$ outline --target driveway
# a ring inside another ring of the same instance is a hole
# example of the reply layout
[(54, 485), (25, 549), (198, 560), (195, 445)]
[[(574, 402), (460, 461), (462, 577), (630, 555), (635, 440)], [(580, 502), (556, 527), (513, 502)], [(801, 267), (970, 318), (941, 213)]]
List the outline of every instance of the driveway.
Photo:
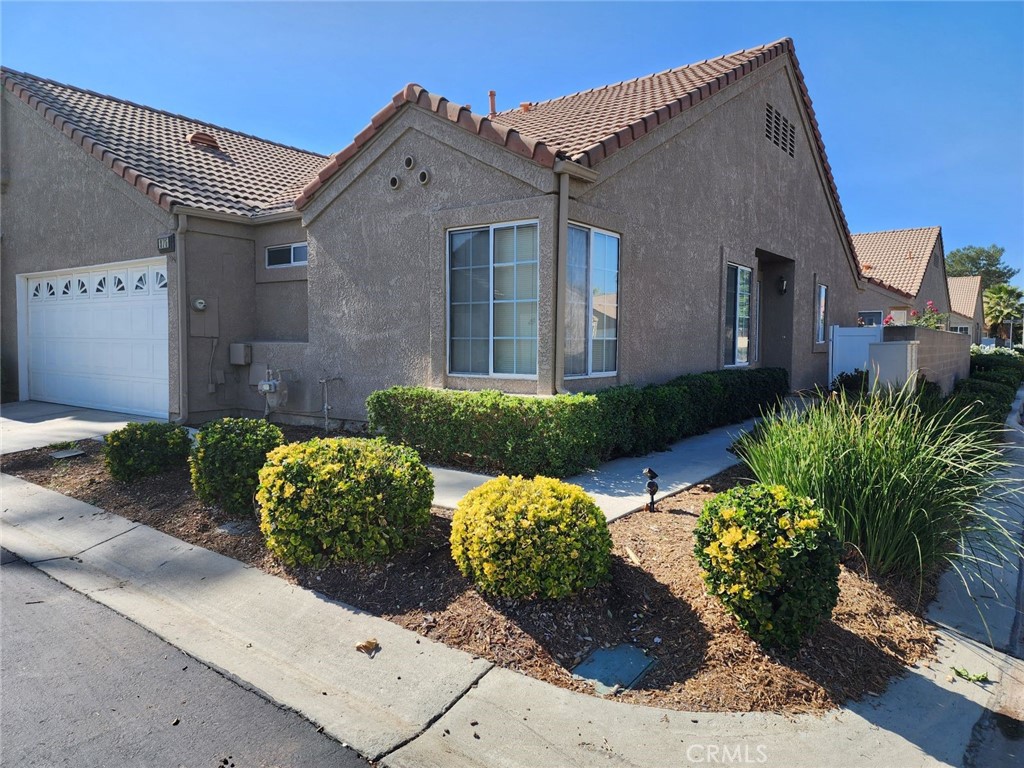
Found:
[(132, 421), (154, 421), (150, 418), (120, 413), (33, 401), (23, 401), (0, 405), (0, 455), (46, 446), (59, 442), (72, 441), (102, 436), (122, 427)]

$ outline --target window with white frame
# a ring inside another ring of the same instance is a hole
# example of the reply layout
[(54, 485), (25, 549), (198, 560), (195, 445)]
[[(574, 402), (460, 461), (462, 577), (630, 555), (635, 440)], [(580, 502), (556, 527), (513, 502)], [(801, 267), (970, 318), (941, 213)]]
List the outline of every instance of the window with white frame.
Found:
[(817, 283), (815, 306), (815, 343), (822, 344), (826, 342), (827, 338), (827, 297), (828, 289), (826, 285)]
[(308, 247), (306, 243), (295, 243), (284, 245), (268, 247), (266, 250), (266, 264), (267, 268), (287, 267), (298, 265), (306, 265), (308, 258)]
[(449, 285), (449, 372), (453, 374), (519, 376), (537, 376), (538, 278), (538, 223), (524, 222), (448, 231)]
[(967, 326), (951, 326), (949, 330), (953, 333), (958, 333), (966, 335), (970, 335), (970, 328)]
[(746, 365), (750, 363), (751, 339), (751, 297), (752, 269), (729, 263), (727, 267), (727, 276), (724, 339), (724, 365)]
[(568, 232), (564, 366), (566, 376), (579, 376), (612, 374), (617, 371), (617, 345), (619, 237), (609, 232), (570, 224)]
[(858, 313), (858, 324), (864, 327), (868, 327), (881, 326), (883, 323), (883, 311), (862, 311)]

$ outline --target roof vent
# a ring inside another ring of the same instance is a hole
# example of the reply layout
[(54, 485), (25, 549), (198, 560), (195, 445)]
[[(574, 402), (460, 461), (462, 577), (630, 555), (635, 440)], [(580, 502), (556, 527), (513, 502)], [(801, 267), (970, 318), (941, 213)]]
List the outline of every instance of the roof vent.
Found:
[(220, 150), (217, 140), (213, 135), (204, 132), (197, 131), (187, 135), (187, 141), (192, 145), (210, 148), (216, 150)]
[(765, 137), (791, 157), (794, 157), (796, 134), (796, 126), (785, 117), (770, 103), (766, 103), (765, 122)]

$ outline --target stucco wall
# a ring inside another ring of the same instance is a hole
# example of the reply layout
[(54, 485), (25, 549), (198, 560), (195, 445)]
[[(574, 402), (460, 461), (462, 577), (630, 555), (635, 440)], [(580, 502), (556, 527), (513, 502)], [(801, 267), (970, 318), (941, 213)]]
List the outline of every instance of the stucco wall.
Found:
[[(0, 319), (0, 346), (2, 353), (3, 399), (18, 398), (18, 368), (16, 278), (18, 274), (94, 265), (157, 256), (156, 237), (173, 229), (173, 218), (61, 134), (26, 105), (3, 90), (0, 132), (3, 162), (2, 213), (0, 251), (0, 294), (3, 298)], [(174, 307), (176, 276), (174, 260), (168, 258), (169, 306)], [(171, 356), (170, 392), (176, 392), (176, 370)], [(170, 333), (172, 341), (176, 334), (173, 312)]]
[(937, 383), (944, 394), (949, 394), (958, 381), (968, 376), (970, 371), (970, 338), (966, 335), (934, 330), (929, 328), (910, 326), (889, 326), (883, 330), (883, 342), (919, 341), (917, 356), (918, 371), (928, 380)]
[[(423, 111), (411, 108), (404, 110), (368, 149), (337, 176), (305, 212), (310, 253), (309, 275), (310, 353), (304, 376), (337, 376), (335, 418), (365, 419), (364, 399), (375, 390), (397, 384), (501, 389), (532, 394), (548, 386), (552, 362), (550, 309), (555, 238), (555, 198), (553, 174)], [(446, 229), (453, 227), (491, 224), (519, 220), (537, 220), (540, 240), (540, 302), (538, 376), (530, 380), (447, 376)], [(430, 174), (429, 184), (421, 185), (415, 177), (423, 169)], [(398, 190), (392, 190), (387, 182), (393, 174), (401, 180)], [(403, 158), (414, 157), (415, 169), (406, 171)]]
[[(762, 279), (762, 357), (776, 364), (789, 358), (794, 388), (827, 383), (827, 345), (813, 343), (816, 282), (829, 286), (828, 324), (854, 324), (857, 288), (840, 229), (834, 217), (814, 149), (798, 105), (788, 59), (779, 60), (677, 118), (600, 164), (601, 178), (595, 185), (573, 185), (579, 200), (597, 209), (615, 211), (623, 216), (620, 269), (620, 382), (635, 383), (664, 380), (681, 373), (721, 368), (723, 361), (724, 291), (727, 262), (749, 267)], [(799, 127), (794, 158), (765, 138), (765, 102), (769, 102)], [(788, 275), (787, 295), (776, 298), (778, 276)]]

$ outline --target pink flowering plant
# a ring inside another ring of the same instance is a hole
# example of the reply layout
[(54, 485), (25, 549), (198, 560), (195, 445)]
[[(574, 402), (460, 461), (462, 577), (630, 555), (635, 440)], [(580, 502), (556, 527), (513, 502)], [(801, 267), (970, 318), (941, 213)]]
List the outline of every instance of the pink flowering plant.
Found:
[(938, 330), (946, 324), (948, 317), (945, 313), (941, 313), (937, 308), (932, 300), (927, 300), (924, 311), (911, 310), (908, 324), (914, 326), (925, 327)]

